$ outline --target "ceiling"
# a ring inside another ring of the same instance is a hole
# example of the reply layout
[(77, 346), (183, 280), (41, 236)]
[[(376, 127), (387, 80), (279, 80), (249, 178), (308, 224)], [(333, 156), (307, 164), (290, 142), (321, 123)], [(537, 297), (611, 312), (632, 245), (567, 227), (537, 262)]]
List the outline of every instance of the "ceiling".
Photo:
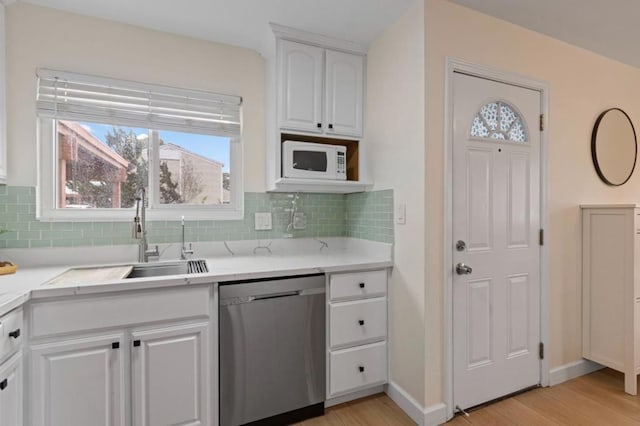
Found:
[(640, 68), (640, 1), (636, 0), (474, 0), (450, 0), (456, 3), (553, 37), (636, 67)]
[(387, 27), (403, 14), (414, 0), (19, 0), (29, 3), (125, 23), (147, 28), (244, 47), (261, 51), (270, 36), (269, 21), (274, 23), (367, 45)]

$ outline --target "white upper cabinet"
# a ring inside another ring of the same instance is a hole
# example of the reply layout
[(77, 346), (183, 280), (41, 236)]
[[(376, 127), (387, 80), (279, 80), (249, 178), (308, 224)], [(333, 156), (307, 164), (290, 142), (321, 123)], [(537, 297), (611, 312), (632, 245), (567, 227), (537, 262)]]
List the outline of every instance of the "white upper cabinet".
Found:
[(363, 124), (364, 55), (346, 53), (286, 40), (280, 40), (278, 51), (278, 72), (279, 86), (278, 105), (280, 129), (331, 136), (362, 136)]
[(7, 173), (7, 159), (6, 138), (7, 134), (6, 125), (6, 47), (5, 43), (6, 37), (5, 9), (4, 5), (0, 2), (0, 184), (6, 183)]
[(354, 136), (361, 136), (363, 132), (363, 95), (364, 57), (362, 56), (327, 50), (325, 61), (325, 78), (326, 84), (325, 89), (326, 111), (325, 116), (327, 128), (327, 133)]
[(322, 133), (322, 100), (323, 78), (323, 64), (324, 50), (320, 48), (303, 44), (282, 40), (279, 52), (281, 99), (279, 112), (281, 119), (280, 127), (290, 129), (316, 133)]

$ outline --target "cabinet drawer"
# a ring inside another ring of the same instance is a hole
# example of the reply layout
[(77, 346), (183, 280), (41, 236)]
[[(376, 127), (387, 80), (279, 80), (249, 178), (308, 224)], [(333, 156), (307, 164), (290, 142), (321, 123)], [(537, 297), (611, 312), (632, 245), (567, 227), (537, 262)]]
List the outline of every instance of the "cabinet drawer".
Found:
[(385, 340), (387, 332), (387, 302), (385, 297), (381, 299), (369, 299), (330, 305), (330, 344), (332, 348), (349, 345), (358, 344), (379, 340)]
[(331, 352), (330, 359), (330, 395), (334, 395), (364, 387), (384, 383), (387, 379), (387, 349), (386, 342), (381, 342), (373, 344), (339, 351)]
[(8, 355), (13, 353), (21, 348), (24, 333), (23, 326), (23, 310), (20, 308), (11, 312), (0, 318), (0, 361)]
[(114, 295), (98, 295), (86, 298), (70, 298), (62, 300), (37, 302), (31, 305), (31, 329), (33, 338), (107, 328), (128, 327), (132, 325), (162, 321), (198, 318), (205, 318), (209, 316), (209, 285), (203, 286), (153, 290)]
[(330, 282), (330, 299), (332, 300), (361, 298), (381, 296), (385, 295), (387, 290), (387, 270), (380, 270), (363, 272), (339, 274), (331, 275)]

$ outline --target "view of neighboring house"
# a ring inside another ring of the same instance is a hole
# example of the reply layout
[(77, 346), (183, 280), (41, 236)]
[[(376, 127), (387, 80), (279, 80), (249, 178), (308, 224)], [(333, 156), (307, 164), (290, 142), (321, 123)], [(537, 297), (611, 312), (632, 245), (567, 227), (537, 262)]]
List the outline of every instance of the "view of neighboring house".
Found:
[(224, 164), (194, 153), (178, 145), (171, 143), (164, 143), (159, 146), (159, 155), (160, 163), (166, 163), (173, 182), (177, 183), (177, 190), (186, 204), (221, 204), (229, 201), (229, 191), (223, 188), (223, 170)]
[[(132, 173), (130, 162), (101, 141), (78, 122), (60, 120), (58, 125), (59, 155), (58, 208), (115, 208), (128, 207), (122, 205), (123, 185), (127, 180), (127, 173)], [(159, 147), (160, 164), (166, 164), (171, 184), (176, 186), (175, 190), (179, 196), (181, 204), (221, 204), (229, 202), (229, 190), (223, 188), (223, 164), (192, 152), (176, 144), (163, 142)], [(145, 150), (143, 157), (148, 158)]]
[[(128, 161), (112, 150), (79, 124), (75, 122), (60, 120), (58, 126), (59, 155), (58, 208), (71, 208), (104, 207), (121, 208), (121, 186), (126, 180)], [(97, 188), (107, 186), (111, 189), (107, 205), (97, 205), (97, 201), (89, 195), (92, 191), (86, 189), (92, 186)]]

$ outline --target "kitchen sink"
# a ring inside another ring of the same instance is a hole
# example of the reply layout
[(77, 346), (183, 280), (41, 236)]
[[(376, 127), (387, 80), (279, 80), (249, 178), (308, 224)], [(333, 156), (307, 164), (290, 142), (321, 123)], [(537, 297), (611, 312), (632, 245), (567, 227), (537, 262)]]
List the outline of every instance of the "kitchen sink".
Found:
[(209, 272), (205, 260), (184, 260), (186, 261), (169, 262), (155, 263), (134, 265), (130, 273), (126, 278), (157, 277), (163, 276), (191, 274)]

